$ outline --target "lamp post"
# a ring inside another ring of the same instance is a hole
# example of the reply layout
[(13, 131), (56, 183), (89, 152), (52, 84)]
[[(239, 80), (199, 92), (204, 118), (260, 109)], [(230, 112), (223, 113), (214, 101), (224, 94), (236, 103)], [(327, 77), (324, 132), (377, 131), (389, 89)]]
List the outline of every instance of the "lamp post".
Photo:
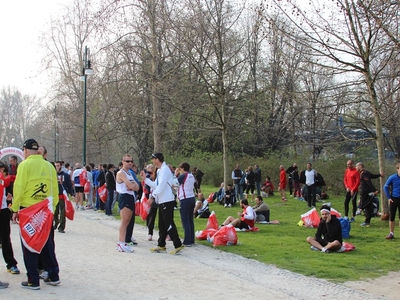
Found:
[(93, 74), (93, 70), (91, 68), (90, 56), (90, 52), (89, 48), (85, 45), (85, 51), (83, 55), (83, 66), (82, 75), (79, 79), (84, 82), (83, 97), (84, 97), (83, 120), (83, 156), (82, 165), (85, 166), (86, 164), (86, 129), (87, 117), (86, 119), (87, 111), (87, 76)]

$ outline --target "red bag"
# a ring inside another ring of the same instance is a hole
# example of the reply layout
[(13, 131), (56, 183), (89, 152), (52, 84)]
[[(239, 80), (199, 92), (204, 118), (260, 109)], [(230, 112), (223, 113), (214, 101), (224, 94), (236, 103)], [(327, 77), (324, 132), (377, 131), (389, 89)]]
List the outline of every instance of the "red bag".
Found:
[(236, 245), (238, 240), (237, 233), (235, 227), (229, 224), (229, 225), (224, 226), (219, 229), (210, 240), (213, 244), (214, 248), (215, 246)]
[(65, 215), (68, 219), (72, 221), (74, 218), (74, 208), (72, 203), (69, 199), (67, 194), (65, 190), (63, 192), (63, 199), (61, 200), (60, 198), (60, 202), (61, 201), (65, 201)]
[(214, 235), (217, 231), (216, 229), (211, 228), (200, 231), (197, 231), (195, 234), (196, 239), (201, 240), (206, 240)]
[(105, 184), (103, 185), (102, 186), (98, 188), (98, 194), (100, 199), (104, 204), (107, 200), (108, 194), (107, 189)]
[(30, 251), (34, 253), (40, 253), (47, 241), (49, 237), (53, 222), (52, 201), (51, 197), (37, 203), (29, 207), (23, 209), (19, 211), (19, 222), (21, 238), (22, 242), (26, 248)]
[(136, 201), (135, 204), (135, 216), (140, 216), (140, 205), (141, 207), (140, 201)]
[(343, 249), (344, 247), (344, 251), (342, 252), (347, 252), (352, 251), (356, 249), (356, 248), (357, 247), (352, 244), (347, 242), (343, 242), (342, 247)]
[(207, 222), (206, 229), (213, 229), (218, 230), (218, 222), (214, 211), (212, 211), (211, 215), (209, 217)]
[(214, 194), (215, 193), (211, 193), (208, 198), (207, 200), (210, 204), (211, 203), (213, 202)]
[(84, 193), (89, 193), (90, 192), (90, 188), (91, 186), (89, 181), (87, 181), (84, 186)]
[(84, 170), (79, 174), (79, 178), (80, 184), (81, 186), (85, 186), (85, 185), (87, 181), (87, 172), (88, 171)]
[(341, 215), (338, 211), (331, 207), (330, 214), (333, 215), (334, 215), (338, 218), (342, 217), (341, 216)]
[(320, 217), (317, 212), (315, 208), (314, 208), (309, 211), (301, 215), (301, 220), (303, 221), (303, 225), (306, 227), (314, 227), (314, 228), (318, 227), (318, 226), (320, 222)]
[(141, 204), (140, 211), (140, 215), (143, 221), (145, 221), (147, 219), (150, 209), (150, 205), (149, 207), (147, 196), (146, 198), (145, 194), (144, 192), (141, 200), (140, 203)]

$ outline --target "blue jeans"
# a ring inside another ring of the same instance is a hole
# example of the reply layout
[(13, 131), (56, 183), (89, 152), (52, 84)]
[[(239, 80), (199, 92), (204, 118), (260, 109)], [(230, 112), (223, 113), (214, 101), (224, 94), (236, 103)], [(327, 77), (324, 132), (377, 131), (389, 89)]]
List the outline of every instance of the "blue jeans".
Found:
[(243, 195), (243, 186), (239, 183), (234, 183), (235, 190), (236, 196), (236, 201), (240, 201), (242, 199)]
[(105, 206), (105, 214), (108, 215), (112, 215), (112, 204), (114, 200), (114, 190), (110, 189), (107, 189), (108, 195), (107, 200)]
[(194, 217), (193, 213), (195, 205), (195, 198), (193, 197), (191, 198), (187, 198), (180, 201), (180, 212), (182, 224), (182, 226), (184, 230), (184, 237), (183, 244), (186, 245), (190, 245), (195, 243), (195, 238), (194, 221)]
[(260, 194), (261, 190), (261, 182), (256, 181), (255, 184), (256, 189), (257, 191), (257, 195), (262, 195)]

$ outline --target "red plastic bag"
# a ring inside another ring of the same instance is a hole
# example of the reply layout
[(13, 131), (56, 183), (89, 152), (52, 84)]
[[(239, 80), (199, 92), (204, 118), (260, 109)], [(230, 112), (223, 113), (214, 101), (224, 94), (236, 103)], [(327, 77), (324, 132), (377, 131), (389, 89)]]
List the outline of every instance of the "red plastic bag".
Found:
[(87, 181), (87, 172), (88, 171), (84, 170), (79, 174), (79, 182), (81, 186), (85, 186), (85, 185)]
[(91, 186), (89, 181), (87, 181), (84, 186), (84, 193), (86, 193), (86, 194), (90, 192), (90, 188)]
[(303, 221), (303, 225), (306, 227), (314, 227), (314, 228), (318, 227), (318, 226), (320, 222), (320, 217), (315, 208), (314, 208), (309, 211), (301, 215), (301, 220)]
[(224, 226), (219, 229), (210, 240), (213, 244), (214, 248), (215, 246), (236, 245), (238, 240), (237, 233), (235, 227), (229, 224), (229, 225)]
[(207, 222), (206, 229), (213, 229), (218, 230), (218, 222), (214, 211), (213, 210), (209, 217)]
[(213, 201), (214, 193), (211, 193), (208, 198), (208, 200), (207, 198), (208, 203), (212, 203)]
[(135, 216), (140, 216), (140, 210), (141, 206), (140, 208), (141, 205), (140, 201), (136, 201), (135, 204)]
[(98, 188), (98, 194), (100, 199), (104, 204), (107, 200), (108, 194), (107, 189), (105, 184), (103, 185), (102, 186)]
[(352, 251), (356, 249), (356, 245), (355, 247), (353, 244), (346, 242), (344, 242), (343, 241), (342, 246), (344, 249), (343, 253), (344, 252), (347, 252)]
[(140, 215), (143, 221), (145, 221), (147, 219), (150, 209), (150, 207), (148, 203), (148, 199), (145, 195), (145, 193), (144, 192), (141, 200), (140, 203), (141, 204), (140, 211)]
[(27, 249), (32, 252), (36, 253), (40, 253), (43, 248), (49, 237), (53, 222), (52, 201), (51, 197), (37, 203), (29, 207), (23, 209), (19, 211), (19, 222), (21, 238), (22, 242)]
[(195, 234), (196, 239), (201, 240), (206, 240), (214, 235), (217, 231), (216, 229), (211, 228), (200, 231), (197, 231)]
[(330, 214), (333, 215), (334, 215), (338, 218), (342, 217), (341, 216), (341, 215), (338, 211), (331, 207)]
[(65, 201), (65, 215), (68, 219), (72, 221), (74, 218), (74, 208), (72, 203), (69, 199), (67, 194), (65, 190), (63, 192), (63, 199), (61, 200), (60, 198), (60, 202), (61, 201)]

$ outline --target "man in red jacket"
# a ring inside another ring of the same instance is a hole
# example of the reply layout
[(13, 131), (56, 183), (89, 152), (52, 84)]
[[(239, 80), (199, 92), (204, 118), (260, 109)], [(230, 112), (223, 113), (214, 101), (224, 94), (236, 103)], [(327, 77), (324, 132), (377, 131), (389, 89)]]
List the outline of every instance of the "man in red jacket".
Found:
[(345, 218), (348, 218), (350, 199), (352, 202), (352, 216), (349, 222), (354, 222), (356, 213), (357, 205), (357, 196), (358, 190), (360, 183), (360, 175), (354, 165), (354, 161), (350, 159), (347, 163), (347, 168), (344, 174), (344, 184), (346, 191), (345, 199), (344, 203), (345, 213)]
[(286, 196), (286, 190), (285, 192), (287, 182), (285, 169), (283, 165), (280, 165), (280, 173), (279, 190), (280, 194), (282, 198), (282, 201), (285, 202), (287, 201)]

